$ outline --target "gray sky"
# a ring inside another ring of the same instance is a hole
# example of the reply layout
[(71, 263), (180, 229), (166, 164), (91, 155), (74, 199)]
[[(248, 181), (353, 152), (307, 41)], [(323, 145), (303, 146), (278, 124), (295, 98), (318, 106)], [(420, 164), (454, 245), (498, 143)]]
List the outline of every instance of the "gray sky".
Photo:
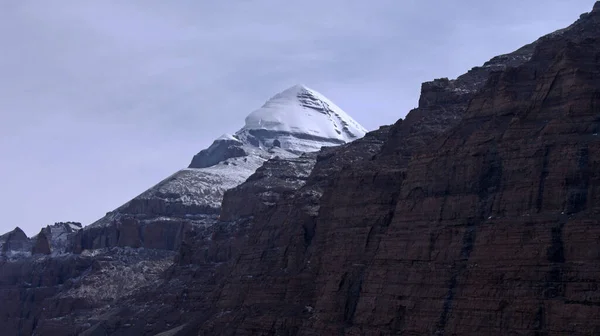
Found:
[(87, 225), (177, 170), (186, 166), (194, 155), (223, 133), (237, 131), (243, 124), (244, 117), (272, 95), (296, 83), (302, 83), (324, 94), (369, 129), (396, 121), (417, 105), (420, 83), (437, 77), (455, 77), (496, 55), (509, 52), (549, 32), (567, 26), (593, 7), (593, 0), (516, 0), (494, 1), (468, 0), (306, 0), (300, 1), (254, 0), (206, 1), (118, 0), (0, 0), (0, 184), (2, 191), (0, 198), (0, 234), (20, 225), (30, 236), (44, 226), (59, 221), (79, 221)]

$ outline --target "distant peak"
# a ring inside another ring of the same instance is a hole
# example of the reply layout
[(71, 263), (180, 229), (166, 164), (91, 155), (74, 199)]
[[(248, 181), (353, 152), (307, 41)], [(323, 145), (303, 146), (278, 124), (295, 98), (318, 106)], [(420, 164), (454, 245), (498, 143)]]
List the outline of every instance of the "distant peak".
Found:
[(366, 130), (334, 103), (318, 92), (302, 84), (297, 84), (271, 97), (264, 105), (247, 116), (245, 125), (242, 130), (265, 130), (332, 140), (338, 143), (344, 143), (363, 136)]
[(1, 236), (5, 237), (9, 237), (9, 239), (19, 239), (19, 240), (23, 239), (27, 239), (27, 235), (25, 233), (21, 228), (17, 226), (16, 228)]
[(19, 226), (15, 227), (15, 229), (10, 232), (16, 234), (20, 235), (25, 236), (26, 236), (25, 232), (19, 227), (17, 227)]

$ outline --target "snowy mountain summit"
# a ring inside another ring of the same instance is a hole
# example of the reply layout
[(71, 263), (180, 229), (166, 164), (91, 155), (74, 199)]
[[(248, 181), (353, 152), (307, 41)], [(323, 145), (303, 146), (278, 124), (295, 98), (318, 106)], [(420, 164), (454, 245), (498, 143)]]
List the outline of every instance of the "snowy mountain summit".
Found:
[[(296, 85), (276, 95), (265, 103), (260, 109), (256, 110), (246, 117), (245, 125), (241, 132), (260, 133), (256, 131), (266, 131), (275, 133), (283, 138), (296, 137), (305, 140), (311, 140), (318, 142), (337, 144), (345, 143), (364, 136), (367, 131), (335, 104), (319, 93), (302, 85)], [(299, 143), (291, 142), (283, 142), (282, 148), (294, 151), (308, 151), (293, 147)]]
[(193, 221), (205, 225), (210, 223), (219, 213), (224, 192), (242, 183), (268, 160), (275, 157), (284, 158), (294, 158), (305, 152), (316, 151), (325, 146), (337, 146), (365, 136), (366, 130), (340, 108), (318, 92), (302, 85), (296, 85), (275, 95), (261, 107), (248, 115), (242, 128), (233, 134), (225, 134), (214, 141), (211, 146), (195, 155), (188, 168), (179, 171), (107, 215), (88, 227), (101, 227), (116, 222), (125, 217), (131, 217), (146, 223), (178, 220)]
[(316, 151), (325, 146), (335, 146), (352, 141), (365, 135), (366, 130), (339, 107), (318, 92), (303, 85), (296, 85), (277, 94), (267, 101), (263, 106), (249, 114), (246, 118), (244, 127), (233, 135), (225, 134), (216, 140), (210, 148), (199, 153), (191, 163), (190, 168), (201, 168), (213, 165), (229, 156), (244, 156), (243, 145), (264, 149), (276, 147), (294, 154)]

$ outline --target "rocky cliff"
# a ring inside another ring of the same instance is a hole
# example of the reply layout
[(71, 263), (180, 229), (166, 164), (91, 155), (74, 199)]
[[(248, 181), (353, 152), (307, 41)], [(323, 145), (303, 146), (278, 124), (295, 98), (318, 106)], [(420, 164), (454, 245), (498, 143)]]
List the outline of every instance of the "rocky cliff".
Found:
[[(499, 56), (453, 80), (441, 79), (423, 84), (419, 106), (392, 126), (380, 128), (350, 143), (311, 153), (269, 158), (241, 184), (227, 188), (210, 225), (191, 225), (201, 210), (191, 209), (190, 218), (167, 212), (192, 229), (180, 229), (177, 245), (149, 248), (136, 238), (135, 244), (117, 243), (128, 224), (122, 219), (119, 233), (102, 235), (113, 250), (87, 247), (78, 255), (7, 261), (1, 263), (0, 296), (10, 304), (0, 310), (2, 327), (16, 334), (113, 335), (593, 335), (600, 333), (600, 290), (598, 285), (600, 165), (600, 2), (570, 27), (552, 33), (510, 54)], [(197, 155), (191, 165), (199, 168), (223, 157), (244, 158), (247, 148), (235, 149), (249, 135), (263, 134), (262, 141), (249, 140), (261, 149), (297, 151), (297, 139), (335, 142), (352, 133), (351, 123), (336, 122), (328, 103), (319, 105), (302, 96), (299, 106), (315, 106), (314, 115), (331, 117), (336, 126), (305, 137), (265, 116), (263, 124), (251, 119), (243, 132), (223, 137), (223, 143)], [(3, 247), (28, 248), (27, 238), (17, 230), (0, 238)], [(130, 214), (162, 213), (169, 208), (147, 204), (133, 207)], [(265, 125), (263, 132), (250, 132), (257, 124)], [(144, 216), (130, 216), (137, 221), (148, 219)]]

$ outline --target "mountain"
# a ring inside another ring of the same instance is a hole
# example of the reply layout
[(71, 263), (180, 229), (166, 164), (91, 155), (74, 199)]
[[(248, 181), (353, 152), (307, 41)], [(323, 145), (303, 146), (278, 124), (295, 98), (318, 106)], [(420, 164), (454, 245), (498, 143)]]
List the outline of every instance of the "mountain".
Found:
[[(318, 92), (303, 85), (295, 85), (269, 99), (264, 105), (247, 116), (244, 127), (232, 135), (226, 134), (215, 140), (211, 146), (194, 156), (188, 168), (180, 170), (79, 232), (80, 223), (77, 231), (70, 226), (57, 225), (47, 228), (31, 239), (23, 237), (24, 233), (18, 228), (10, 234), (0, 237), (0, 258), (16, 258), (30, 255), (35, 244), (37, 251), (51, 250), (53, 255), (117, 246), (143, 247), (176, 250), (185, 232), (195, 227), (210, 227), (218, 217), (224, 192), (242, 183), (270, 158), (294, 158), (306, 152), (316, 151), (325, 146), (335, 146), (349, 142), (364, 136), (367, 131), (340, 108)], [(74, 234), (76, 243), (67, 244), (66, 239)]]
[[(248, 138), (255, 137), (260, 140), (278, 140), (282, 148), (298, 153), (318, 150), (323, 146), (338, 145), (352, 141), (366, 134), (366, 130), (332, 102), (317, 92), (302, 85), (297, 85), (276, 95), (260, 108), (247, 116), (244, 128), (235, 135), (241, 138)], [(266, 145), (272, 144), (268, 141), (262, 143)]]
[[(317, 155), (304, 153), (342, 144), (361, 138), (367, 132), (346, 113), (318, 92), (302, 85), (296, 85), (276, 95), (247, 117), (245, 126), (232, 135), (224, 135), (215, 140), (211, 146), (195, 155), (189, 167), (175, 173), (90, 225), (83, 228), (80, 223), (66, 222), (48, 226), (30, 239), (18, 228), (0, 237), (0, 285), (8, 304), (3, 312), (6, 317), (0, 324), (9, 334), (29, 334), (43, 329), (45, 333), (68, 334), (74, 325), (55, 327), (49, 321), (62, 314), (52, 308), (56, 301), (68, 307), (74, 305), (94, 316), (105, 311), (111, 302), (129, 294), (141, 287), (155, 283), (173, 263), (175, 255), (187, 235), (203, 235), (208, 241), (213, 234), (213, 225), (218, 221), (224, 192), (242, 183), (264, 164), (272, 161), (297, 160), (305, 162), (304, 171), (310, 171)], [(14, 298), (16, 294), (25, 289), (25, 298)], [(22, 318), (24, 310), (30, 318)]]
[(189, 168), (202, 168), (211, 166), (228, 158), (243, 157), (257, 148), (264, 150), (271, 150), (280, 149), (297, 155), (304, 152), (316, 151), (325, 146), (334, 146), (347, 143), (363, 136), (367, 131), (355, 121), (340, 108), (321, 94), (303, 85), (296, 85), (270, 98), (264, 105), (247, 116), (245, 120), (245, 126), (233, 135), (225, 134), (215, 141), (213, 145), (197, 154), (193, 159)]
[[(242, 183), (270, 158), (294, 158), (305, 152), (315, 151), (325, 146), (336, 146), (363, 137), (366, 131), (339, 107), (317, 92), (302, 85), (296, 85), (276, 95), (247, 117), (245, 126), (232, 135), (225, 134), (214, 141), (212, 145), (194, 156), (188, 168), (177, 172), (89, 226), (82, 233), (83, 237), (80, 249), (101, 248), (117, 245), (158, 248), (173, 250), (177, 249), (183, 233), (193, 226), (211, 226), (218, 216), (224, 192)], [(138, 229), (127, 229), (133, 236), (127, 234), (122, 237), (118, 227), (133, 220), (144, 226)]]
[[(97, 242), (107, 248), (85, 248), (79, 253), (4, 261), (0, 264), (0, 326), (7, 334), (74, 335), (446, 335), (595, 335), (600, 329), (599, 249), (600, 159), (600, 1), (590, 13), (583, 14), (574, 24), (508, 54), (498, 56), (453, 80), (443, 78), (422, 84), (419, 106), (398, 122), (368, 133), (353, 142), (298, 155), (292, 144), (301, 139), (293, 128), (278, 125), (276, 114), (262, 117), (262, 111), (245, 126), (266, 125), (258, 142), (237, 134), (220, 138), (227, 143), (197, 155), (196, 168), (218, 159), (246, 158), (250, 147), (260, 152), (278, 151), (243, 182), (224, 192), (219, 212), (202, 226), (196, 216), (209, 207), (194, 211), (186, 221), (180, 208), (167, 206), (169, 220), (181, 223), (180, 231), (169, 232), (155, 215), (166, 198), (148, 203), (149, 216), (129, 209), (111, 224), (80, 230), (72, 238), (94, 230), (106, 230)], [(329, 139), (346, 134), (330, 113), (337, 126), (314, 129), (301, 120), (293, 123), (304, 133)], [(25, 247), (23, 233), (18, 229), (2, 237), (5, 246)], [(163, 237), (173, 237), (161, 247), (142, 246), (150, 233), (154, 245)], [(274, 134), (283, 136), (276, 146)], [(154, 231), (142, 230), (155, 224)]]

